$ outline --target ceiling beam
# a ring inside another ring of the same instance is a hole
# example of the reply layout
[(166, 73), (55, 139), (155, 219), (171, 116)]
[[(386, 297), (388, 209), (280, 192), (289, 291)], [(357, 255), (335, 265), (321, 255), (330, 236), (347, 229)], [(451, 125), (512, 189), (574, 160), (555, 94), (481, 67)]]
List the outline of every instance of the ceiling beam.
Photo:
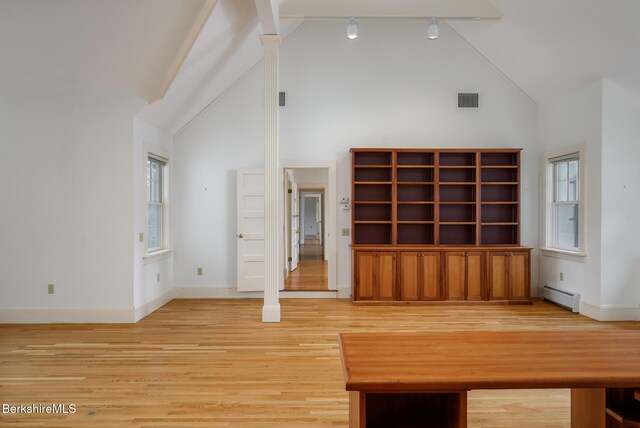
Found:
[(502, 19), (502, 13), (488, 0), (346, 0), (284, 0), (280, 8), (280, 20), (329, 20), (355, 18), (411, 18), (468, 19)]
[(263, 31), (263, 34), (268, 35), (272, 35), (279, 34), (279, 0), (255, 0), (256, 7)]
[(164, 98), (169, 88), (172, 84), (178, 72), (201, 32), (218, 0), (205, 0), (179, 50), (168, 70), (161, 84), (154, 93), (149, 102), (151, 103), (160, 99)]

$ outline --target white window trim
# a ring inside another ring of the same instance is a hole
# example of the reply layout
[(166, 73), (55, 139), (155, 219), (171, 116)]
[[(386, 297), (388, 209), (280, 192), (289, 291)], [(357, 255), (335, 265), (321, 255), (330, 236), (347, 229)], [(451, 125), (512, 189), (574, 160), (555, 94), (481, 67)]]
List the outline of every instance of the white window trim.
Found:
[[(544, 197), (545, 207), (543, 219), (543, 223), (545, 234), (544, 244), (541, 250), (542, 255), (552, 256), (574, 260), (580, 260), (587, 257), (587, 246), (586, 227), (587, 223), (586, 208), (587, 202), (585, 197), (587, 185), (586, 166), (587, 162), (586, 151), (586, 142), (547, 152), (543, 154), (542, 164), (542, 171), (544, 171), (545, 189)], [(553, 162), (564, 157), (568, 157), (577, 154), (579, 159), (579, 222), (578, 233), (579, 247), (577, 251), (553, 247), (553, 201), (554, 181)]]
[[(168, 257), (173, 251), (172, 247), (171, 224), (172, 220), (171, 215), (171, 200), (170, 196), (171, 182), (171, 154), (166, 150), (157, 146), (145, 145), (143, 164), (143, 168), (145, 188), (143, 193), (143, 197), (144, 237), (144, 248), (143, 259), (145, 264), (151, 262)], [(148, 212), (147, 214), (148, 204), (146, 192), (147, 162), (149, 157), (154, 158), (165, 162), (163, 177), (162, 196), (163, 204), (162, 217), (162, 248), (149, 252), (147, 247), (148, 243)]]

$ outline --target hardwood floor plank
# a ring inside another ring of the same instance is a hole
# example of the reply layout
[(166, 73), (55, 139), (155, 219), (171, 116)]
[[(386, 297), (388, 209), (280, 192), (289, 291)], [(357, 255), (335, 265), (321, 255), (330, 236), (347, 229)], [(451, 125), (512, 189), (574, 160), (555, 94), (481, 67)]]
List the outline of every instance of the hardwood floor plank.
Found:
[[(640, 329), (639, 322), (597, 322), (546, 303), (535, 301), (532, 306), (356, 306), (346, 300), (324, 299), (281, 299), (282, 323), (261, 323), (262, 300), (175, 300), (136, 324), (0, 325), (0, 402), (13, 405), (37, 403), (77, 404), (76, 414), (0, 414), (0, 426), (93, 427), (251, 427), (348, 427), (348, 394), (345, 389), (337, 341), (338, 332), (433, 331), (487, 331)], [(469, 427), (569, 427), (569, 390), (511, 390), (506, 391), (471, 391), (468, 396)]]

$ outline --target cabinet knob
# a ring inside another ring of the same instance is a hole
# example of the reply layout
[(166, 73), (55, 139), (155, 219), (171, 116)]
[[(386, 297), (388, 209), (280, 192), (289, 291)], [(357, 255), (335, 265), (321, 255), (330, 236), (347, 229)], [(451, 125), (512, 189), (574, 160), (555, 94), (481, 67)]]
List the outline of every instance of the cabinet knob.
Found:
[(377, 253), (373, 253), (373, 256), (377, 256)]

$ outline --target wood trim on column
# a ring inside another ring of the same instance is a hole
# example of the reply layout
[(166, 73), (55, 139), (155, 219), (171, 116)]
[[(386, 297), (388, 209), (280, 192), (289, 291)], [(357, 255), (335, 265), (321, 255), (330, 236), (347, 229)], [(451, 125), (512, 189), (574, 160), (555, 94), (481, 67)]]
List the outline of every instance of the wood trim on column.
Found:
[(278, 61), (279, 49), (282, 44), (282, 37), (278, 35), (262, 35), (260, 37), (264, 50), (264, 130), (265, 134), (264, 147), (265, 195), (265, 209), (264, 213), (265, 223), (264, 231), (265, 243), (264, 253), (265, 257), (265, 280), (264, 301), (262, 317), (262, 322), (280, 322), (280, 314), (278, 279), (278, 193), (279, 189), (278, 182), (279, 136)]

